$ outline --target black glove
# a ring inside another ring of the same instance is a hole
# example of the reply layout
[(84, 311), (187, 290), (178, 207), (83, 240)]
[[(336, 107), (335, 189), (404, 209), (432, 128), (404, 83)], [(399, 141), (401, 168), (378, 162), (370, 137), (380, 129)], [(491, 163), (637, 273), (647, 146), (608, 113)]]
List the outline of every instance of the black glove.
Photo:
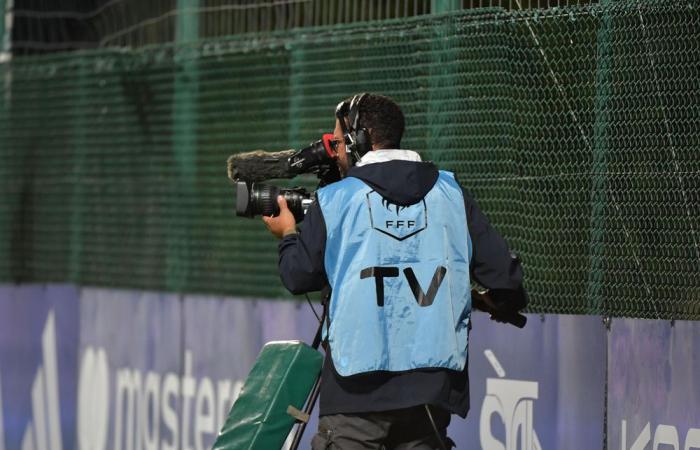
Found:
[(527, 301), (525, 296), (524, 301), (520, 301), (513, 305), (513, 302), (503, 301), (504, 299), (499, 291), (489, 291), (482, 289), (472, 289), (472, 304), (473, 308), (489, 313), (492, 320), (502, 323), (509, 323), (519, 328), (523, 328), (527, 322), (527, 317), (518, 312), (520, 308), (516, 309), (519, 305), (522, 308)]

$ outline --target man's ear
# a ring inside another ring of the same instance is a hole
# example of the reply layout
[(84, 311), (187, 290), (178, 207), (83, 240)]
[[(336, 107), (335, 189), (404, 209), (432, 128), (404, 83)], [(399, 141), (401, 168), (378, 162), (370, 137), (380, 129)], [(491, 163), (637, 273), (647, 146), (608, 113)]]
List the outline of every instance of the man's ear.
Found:
[(381, 149), (381, 147), (377, 144), (376, 144), (372, 138), (373, 134), (373, 129), (371, 128), (367, 128), (367, 132), (371, 142), (372, 142), (372, 147), (371, 149), (372, 151)]

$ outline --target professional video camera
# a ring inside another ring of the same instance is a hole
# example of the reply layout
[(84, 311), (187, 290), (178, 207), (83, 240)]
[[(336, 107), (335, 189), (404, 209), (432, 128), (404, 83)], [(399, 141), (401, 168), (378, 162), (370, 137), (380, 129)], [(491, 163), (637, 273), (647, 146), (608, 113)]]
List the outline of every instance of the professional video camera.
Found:
[(285, 196), (287, 203), (297, 222), (301, 222), (308, 207), (313, 201), (314, 193), (300, 187), (285, 189), (273, 185), (260, 183), (260, 181), (281, 178), (291, 178), (303, 174), (316, 174), (319, 179), (319, 188), (340, 179), (340, 175), (336, 162), (336, 143), (333, 134), (324, 134), (322, 138), (299, 150), (289, 150), (277, 152), (269, 152), (261, 150), (231, 155), (227, 160), (228, 177), (236, 183), (237, 190), (236, 201), (236, 215), (251, 218), (260, 215), (269, 216), (279, 214), (277, 195)]

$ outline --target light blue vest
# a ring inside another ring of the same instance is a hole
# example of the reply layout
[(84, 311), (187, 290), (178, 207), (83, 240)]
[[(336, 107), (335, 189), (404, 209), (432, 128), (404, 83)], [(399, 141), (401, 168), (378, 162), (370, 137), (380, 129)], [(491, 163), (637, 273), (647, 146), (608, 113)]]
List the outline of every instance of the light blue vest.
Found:
[(321, 189), (317, 192), (327, 231), (325, 267), (332, 290), (329, 312), (330, 325), (328, 337), (335, 368), (340, 375), (345, 376), (375, 371), (403, 371), (420, 368), (443, 368), (463, 370), (466, 362), (471, 305), (469, 267), (472, 250), (467, 226), (463, 195), (452, 173), (441, 170), (437, 182), (422, 201), (407, 208), (388, 203), (376, 192), (358, 178), (349, 177)]

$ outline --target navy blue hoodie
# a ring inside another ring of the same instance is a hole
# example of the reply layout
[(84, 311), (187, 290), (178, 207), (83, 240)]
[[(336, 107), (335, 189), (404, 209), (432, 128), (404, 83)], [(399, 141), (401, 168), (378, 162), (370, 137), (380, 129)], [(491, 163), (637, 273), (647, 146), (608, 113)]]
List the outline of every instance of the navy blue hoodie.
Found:
[[(425, 369), (403, 372), (378, 372), (342, 377), (334, 369), (329, 352), (323, 366), (320, 402), (320, 415), (385, 411), (427, 404), (435, 405), (465, 418), (469, 408), (468, 366), (462, 371), (439, 369)], [(527, 297), (522, 285), (523, 274), (519, 260), (512, 255), (503, 239), (491, 226), (470, 195), (463, 190), (467, 222), (473, 249), (470, 271), (473, 279), (489, 290), (495, 303), (504, 309), (516, 311), (526, 306)], [(326, 231), (323, 213), (315, 202), (308, 210), (299, 233), (286, 236), (279, 245), (279, 268), (282, 282), (291, 293), (298, 294), (321, 290), (327, 283), (324, 262)], [(417, 203), (430, 191), (438, 177), (438, 170), (432, 163), (395, 160), (351, 168), (346, 176), (359, 178), (392, 203), (403, 206)]]

